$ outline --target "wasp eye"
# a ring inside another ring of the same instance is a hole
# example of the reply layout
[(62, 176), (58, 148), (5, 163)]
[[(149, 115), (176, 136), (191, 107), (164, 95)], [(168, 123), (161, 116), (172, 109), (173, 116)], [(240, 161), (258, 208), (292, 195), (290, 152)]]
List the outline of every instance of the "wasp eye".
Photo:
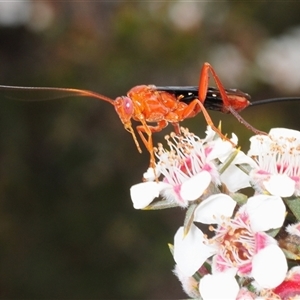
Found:
[(132, 115), (133, 111), (133, 105), (132, 100), (128, 97), (123, 97), (123, 104), (124, 112), (129, 115)]

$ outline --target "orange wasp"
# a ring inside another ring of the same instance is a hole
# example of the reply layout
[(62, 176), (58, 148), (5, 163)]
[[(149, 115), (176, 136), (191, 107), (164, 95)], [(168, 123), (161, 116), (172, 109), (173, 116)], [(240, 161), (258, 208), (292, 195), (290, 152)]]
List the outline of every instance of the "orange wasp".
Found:
[[(250, 105), (250, 95), (234, 89), (225, 89), (217, 75), (212, 67), (209, 63), (204, 63), (200, 75), (199, 83), (198, 87), (157, 87), (153, 85), (142, 85), (133, 87), (125, 96), (118, 97), (114, 100), (92, 91), (69, 88), (35, 87), (29, 87), (7, 86), (0, 85), (0, 90), (42, 91), (55, 92), (58, 97), (77, 96), (84, 96), (99, 99), (107, 102), (113, 105), (125, 129), (131, 134), (139, 152), (143, 152), (142, 151), (132, 126), (131, 119), (140, 122), (136, 129), (140, 137), (150, 154), (150, 167), (154, 167), (155, 161), (152, 134), (160, 131), (170, 123), (174, 126), (176, 134), (180, 134), (179, 123), (185, 119), (193, 117), (202, 111), (207, 123), (223, 138), (227, 139), (213, 123), (206, 109), (218, 110), (224, 113), (231, 113), (242, 123), (257, 134), (261, 134), (262, 132), (254, 128), (237, 113)], [(209, 74), (211, 74), (216, 84), (217, 88), (208, 88)], [(156, 123), (156, 125), (149, 125), (149, 123)]]

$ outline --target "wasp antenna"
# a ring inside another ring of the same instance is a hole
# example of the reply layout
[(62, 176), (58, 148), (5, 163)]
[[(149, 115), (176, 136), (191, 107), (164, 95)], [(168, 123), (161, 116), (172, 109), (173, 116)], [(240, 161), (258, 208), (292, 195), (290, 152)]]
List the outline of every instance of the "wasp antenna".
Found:
[(113, 100), (110, 98), (101, 94), (91, 91), (87, 90), (83, 90), (70, 88), (63, 88), (62, 90), (68, 91), (75, 94), (75, 95), (79, 95), (84, 96), (95, 98), (102, 100), (103, 100), (110, 103), (110, 104), (114, 105), (114, 100)]
[(300, 97), (281, 97), (277, 98), (273, 98), (261, 100), (256, 101), (249, 104), (250, 106), (254, 106), (266, 104), (279, 102), (294, 101), (300, 101)]
[(113, 100), (108, 97), (89, 90), (85, 90), (70, 88), (48, 87), (34, 87), (14, 86), (0, 85), (0, 90), (1, 90), (14, 93), (15, 92), (43, 92), (54, 93), (54, 95), (49, 96), (48, 94), (44, 95), (47, 97), (43, 97), (35, 99), (29, 99), (21, 97), (12, 97), (13, 99), (18, 100), (27, 100), (32, 101), (45, 100), (49, 100), (73, 96), (82, 96), (94, 98), (102, 100), (108, 102), (113, 105), (115, 105)]

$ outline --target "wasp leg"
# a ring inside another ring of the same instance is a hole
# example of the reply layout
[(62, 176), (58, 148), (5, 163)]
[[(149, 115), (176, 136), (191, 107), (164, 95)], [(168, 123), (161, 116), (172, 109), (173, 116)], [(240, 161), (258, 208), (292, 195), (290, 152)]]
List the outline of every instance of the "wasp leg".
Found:
[(199, 100), (203, 103), (205, 100), (207, 92), (208, 86), (209, 76), (209, 72), (211, 73), (216, 84), (218, 89), (219, 89), (226, 111), (230, 112), (235, 118), (247, 128), (257, 134), (264, 134), (264, 135), (268, 134), (255, 128), (242, 118), (238, 112), (232, 107), (229, 100), (224, 87), (221, 81), (211, 65), (209, 63), (205, 62), (202, 68), (200, 77), (199, 82), (199, 91), (198, 89)]
[[(154, 169), (155, 169), (155, 162), (154, 151), (153, 146), (152, 133), (161, 131), (162, 129), (166, 127), (168, 123), (166, 120), (163, 120), (159, 122), (158, 121), (157, 126), (150, 126), (146, 123), (143, 123), (143, 124), (136, 127), (137, 131), (139, 134), (143, 142), (147, 149), (150, 154), (150, 167)], [(145, 133), (147, 136), (147, 137), (143, 134)]]

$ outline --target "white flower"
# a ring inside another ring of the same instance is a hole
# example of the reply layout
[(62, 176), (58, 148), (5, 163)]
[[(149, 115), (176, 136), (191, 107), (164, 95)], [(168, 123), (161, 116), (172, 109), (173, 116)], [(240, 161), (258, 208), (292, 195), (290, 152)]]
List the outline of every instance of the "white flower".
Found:
[(269, 135), (258, 135), (254, 136), (250, 139), (251, 143), (250, 149), (248, 155), (254, 158), (257, 163), (257, 165), (250, 173), (251, 180), (256, 188), (267, 190), (270, 194), (282, 197), (289, 197), (293, 195), (300, 196), (300, 132), (295, 130), (280, 128), (275, 128), (270, 131)]
[[(240, 289), (238, 294), (235, 300), (259, 300), (260, 298), (254, 293), (248, 290), (248, 289), (244, 287)], [(265, 300), (267, 300), (266, 298)]]
[(262, 249), (253, 257), (252, 264), (252, 268), (251, 275), (260, 286), (264, 288), (269, 289), (276, 287), (281, 284), (285, 277), (288, 269), (285, 256), (282, 250), (275, 244), (272, 244)]
[[(285, 207), (281, 199), (275, 196), (261, 195), (249, 198), (247, 203), (241, 207), (234, 217), (230, 218), (233, 213), (235, 206), (235, 202), (228, 195), (222, 194), (217, 194), (209, 197), (200, 204), (195, 211), (194, 216), (194, 221), (206, 224), (216, 224), (217, 228), (212, 228), (216, 235), (209, 239), (193, 224), (188, 234), (184, 236), (182, 227), (177, 231), (174, 241), (174, 259), (181, 271), (188, 276), (192, 276), (202, 265), (208, 258), (212, 256), (212, 276), (221, 273), (231, 271), (240, 276), (253, 277), (260, 286), (268, 288), (274, 287), (281, 283), (286, 275), (287, 267), (287, 262), (281, 250), (276, 244), (276, 240), (263, 232), (273, 228), (277, 228), (283, 225), (285, 213)], [(269, 263), (271, 257), (276, 257), (272, 264)], [(272, 210), (272, 214), (265, 213)]]
[(180, 227), (176, 233), (174, 239), (174, 259), (179, 268), (185, 276), (190, 276), (194, 275), (207, 259), (211, 256), (216, 253), (217, 249), (214, 247), (210, 247), (205, 244), (205, 238), (203, 233), (193, 223), (188, 233), (185, 237), (184, 234), (184, 228)]
[[(251, 185), (250, 183), (250, 179), (249, 175), (242, 171), (241, 170), (237, 165), (244, 164), (248, 165), (252, 168), (253, 168), (257, 165), (256, 164), (253, 159), (248, 156), (243, 152), (239, 151), (234, 159), (228, 167), (221, 175), (220, 180), (221, 178), (221, 182), (225, 184), (229, 191), (233, 193), (241, 189), (252, 186)], [(220, 161), (223, 162), (226, 160), (226, 157), (219, 157)]]
[(296, 222), (298, 223), (290, 224), (286, 227), (286, 231), (291, 235), (295, 235), (299, 237), (300, 237), (300, 222)]
[(135, 185), (130, 188), (130, 193), (134, 208), (136, 209), (140, 209), (144, 208), (150, 204), (153, 200), (155, 198), (159, 196), (159, 194), (164, 187), (164, 184), (160, 182), (158, 183), (154, 181), (150, 181), (148, 182), (143, 182)]
[(199, 283), (196, 279), (191, 276), (185, 276), (182, 272), (178, 267), (176, 264), (175, 267), (173, 271), (174, 273), (178, 278), (182, 285), (182, 287), (184, 291), (189, 297), (194, 298), (200, 298), (199, 287)]
[(182, 128), (182, 132), (183, 136), (179, 136), (172, 134), (166, 138), (169, 148), (170, 149), (166, 149), (159, 143), (157, 154), (158, 160), (157, 165), (161, 173), (164, 177), (163, 182), (167, 184), (165, 189), (161, 191), (162, 196), (171, 201), (175, 202), (180, 206), (184, 207), (188, 206), (189, 201), (193, 201), (199, 198), (207, 188), (211, 182), (220, 186), (220, 176), (218, 170), (218, 166), (215, 160), (219, 156), (231, 150), (233, 146), (227, 141), (223, 143), (223, 147), (217, 142), (213, 141), (211, 132), (208, 130), (206, 138), (202, 140), (187, 130)]
[[(135, 208), (144, 208), (160, 195), (170, 204), (175, 204), (182, 207), (187, 207), (191, 201), (195, 201), (206, 191), (210, 184), (214, 184), (217, 188), (223, 182), (230, 192), (234, 192), (239, 189), (244, 187), (249, 186), (249, 177), (237, 167), (233, 164), (249, 163), (253, 161), (239, 150), (233, 161), (221, 175), (219, 171), (220, 164), (233, 154), (236, 150), (229, 141), (222, 140), (208, 125), (206, 138), (201, 139), (190, 132), (186, 129), (181, 128), (182, 135), (179, 136), (174, 133), (166, 137), (167, 142), (169, 149), (165, 149), (162, 144), (159, 144), (156, 153), (158, 160), (155, 170), (150, 169), (144, 174), (146, 182), (136, 185), (131, 188), (131, 197)], [(156, 184), (150, 184), (151, 181), (157, 180), (158, 174), (164, 178)], [(237, 144), (237, 137), (233, 135), (232, 142)]]
[(204, 276), (200, 281), (199, 288), (200, 293), (203, 300), (219, 299), (228, 300), (235, 300), (237, 297), (240, 289), (238, 284), (234, 276), (233, 272), (227, 271), (228, 272), (218, 273), (213, 275), (209, 274)]

